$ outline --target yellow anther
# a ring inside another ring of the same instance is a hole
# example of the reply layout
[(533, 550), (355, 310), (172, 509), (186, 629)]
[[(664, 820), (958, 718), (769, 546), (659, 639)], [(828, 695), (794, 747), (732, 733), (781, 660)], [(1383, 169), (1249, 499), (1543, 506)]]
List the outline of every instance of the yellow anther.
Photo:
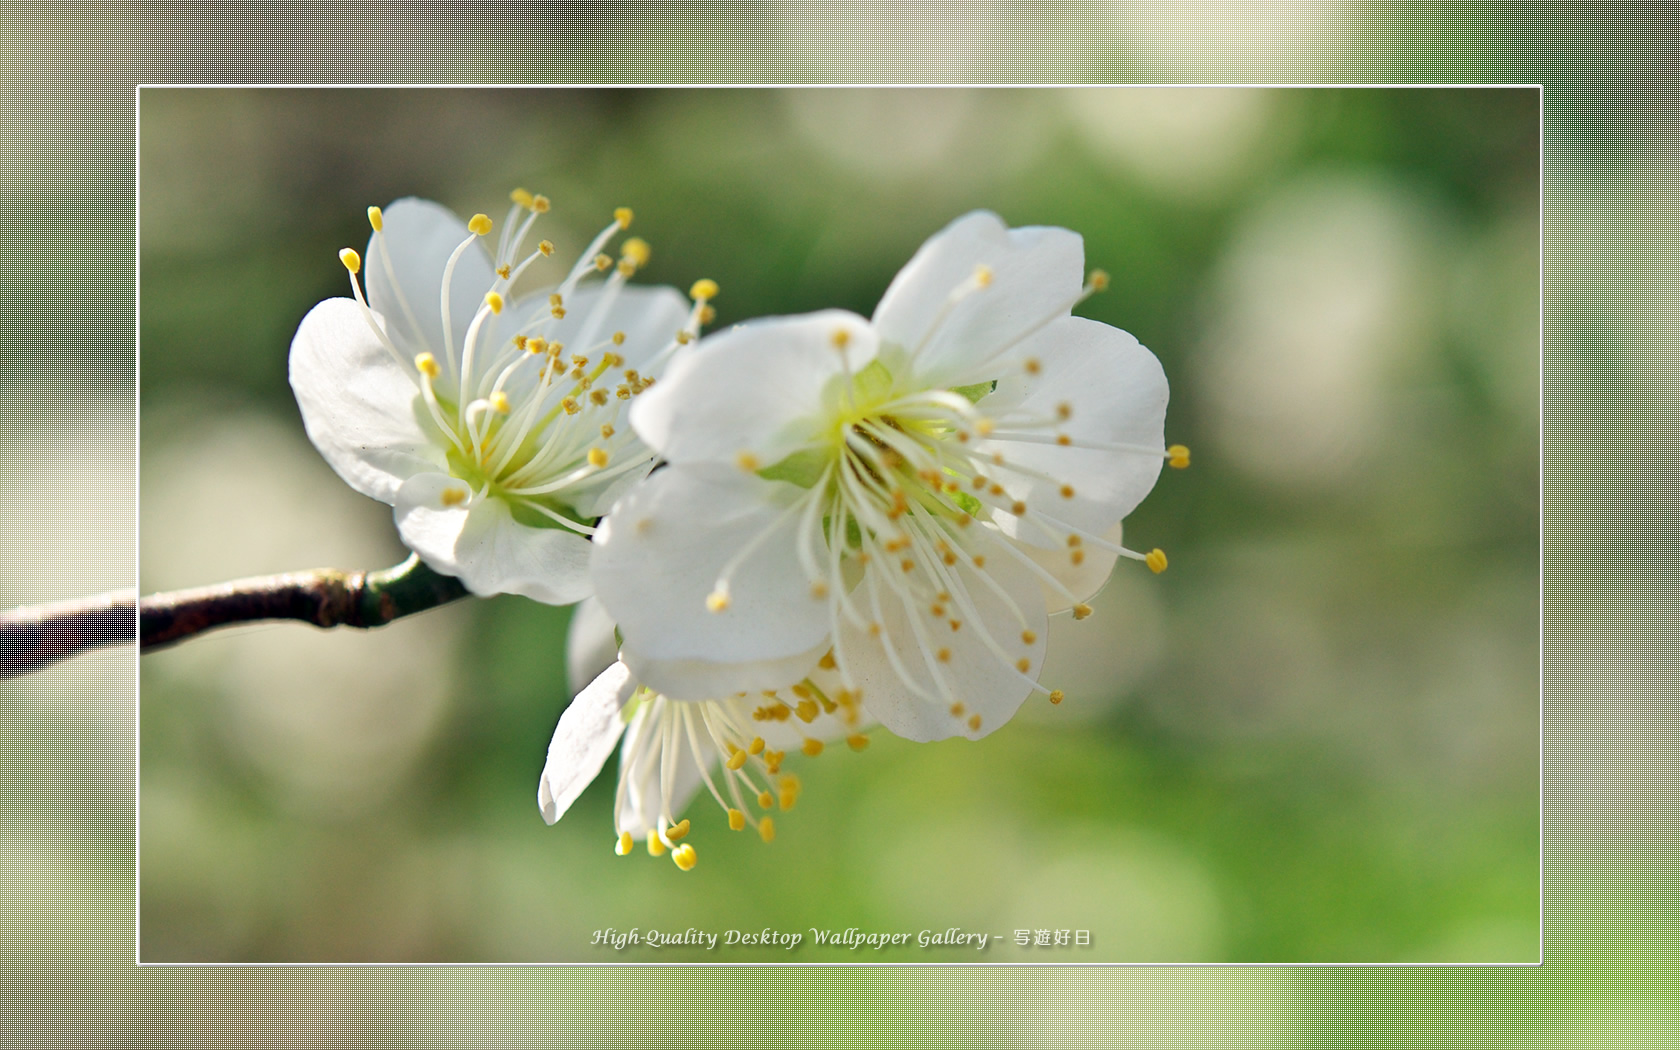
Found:
[(439, 499), (443, 506), (448, 507), (458, 506), (466, 501), (469, 494), (465, 489), (454, 487), (446, 487), (439, 493)]
[(620, 229), (628, 229), (632, 222), (634, 217), (632, 209), (625, 207), (620, 207), (615, 209), (613, 214), (615, 221)]
[(416, 369), (421, 373), (429, 378), (436, 378), (440, 373), (440, 368), (434, 355), (428, 352), (423, 352), (415, 357), (414, 362)]
[(605, 272), (612, 268), (613, 262), (610, 256), (604, 253), (599, 253), (593, 261), (593, 265), (599, 272)]
[(1030, 375), (1036, 375), (1041, 372), (1042, 366), (1039, 360), (1035, 358), (1027, 358), (1024, 363), (1025, 372)]
[(523, 188), (515, 188), (510, 194), (510, 199), (519, 206), (527, 208), (531, 207), (534, 199), (532, 194), (527, 190)]
[(580, 410), (580, 406), (574, 398), (566, 397), (561, 400), (561, 407), (568, 415), (577, 414)]
[[(626, 334), (622, 331), (615, 331), (611, 338), (614, 345), (623, 345), (626, 339)], [(614, 364), (622, 364), (622, 358), (615, 358)]]
[(759, 823), (759, 833), (762, 840), (766, 843), (770, 843), (774, 841), (775, 837), (775, 828), (773, 819), (769, 817), (762, 817)]
[(814, 700), (806, 699), (801, 701), (794, 707), (794, 712), (800, 720), (806, 723), (812, 723), (820, 711), (818, 705)]
[(818, 666), (825, 670), (834, 670), (837, 664), (831, 649), (819, 660)]
[(948, 621), (951, 630), (954, 632), (958, 631), (962, 625), (960, 620), (952, 619)]
[(552, 255), (555, 250), (555, 246), (551, 240), (544, 239), (538, 242), (538, 251), (545, 257)]
[(1031, 645), (1035, 643), (1037, 638), (1036, 633), (1031, 630), (1023, 630), (1021, 633), (1021, 639), (1024, 644)]
[(508, 263), (497, 267), (495, 271), (499, 278), (505, 280), (509, 278), (511, 274), (511, 267)]
[(623, 277), (628, 278), (634, 275), (638, 265), (632, 260), (628, 258), (621, 258), (617, 265), (618, 273)]
[(802, 749), (805, 754), (810, 757), (815, 757), (820, 755), (824, 749), (824, 745), (822, 741), (814, 738), (805, 738), (802, 744)]
[(758, 755), (765, 749), (765, 742), (762, 737), (755, 736), (749, 744), (747, 750), (750, 755)]
[(494, 391), (488, 399), (491, 409), (499, 414), (506, 415), (510, 410), (510, 401), (505, 391)]
[(616, 851), (619, 856), (624, 856), (629, 854), (634, 846), (634, 842), (633, 838), (629, 832), (625, 831), (620, 833), (616, 847)]
[(491, 291), (486, 294), (484, 301), (493, 314), (499, 315), (503, 309), (504, 303), (502, 296), (498, 292)]
[(1070, 499), (1074, 497), (1075, 493), (1075, 489), (1070, 485), (1063, 484), (1059, 490), (1059, 495), (1064, 499)]
[(757, 801), (761, 808), (768, 809), (772, 808), (775, 803), (775, 798), (769, 790), (763, 790), (758, 794)]
[(715, 281), (708, 278), (703, 278), (693, 283), (690, 290), (690, 297), (698, 302), (714, 298), (719, 294), (719, 288)]
[(727, 759), (724, 764), (727, 769), (731, 771), (737, 771), (741, 769), (746, 762), (748, 756), (746, 752), (738, 748), (734, 748)]
[(822, 579), (811, 580), (810, 587), (810, 592), (813, 599), (825, 599), (829, 593), (829, 589), (827, 581)]
[(912, 572), (916, 566), (913, 560), (906, 558), (901, 561), (900, 566), (902, 571), (906, 573)]
[(1079, 548), (1082, 544), (1082, 538), (1078, 534), (1070, 533), (1066, 539), (1066, 545), (1070, 548)]
[(1075, 620), (1082, 620), (1090, 616), (1093, 610), (1090, 605), (1084, 603), (1080, 603), (1073, 606), (1072, 612)]
[(698, 313), (698, 319), (701, 324), (710, 324), (716, 319), (716, 311), (711, 305), (703, 305)]
[(730, 602), (729, 595), (722, 591), (714, 591), (706, 598), (706, 608), (713, 613), (721, 612), (729, 608)]
[(1072, 445), (1072, 440), (1070, 436), (1064, 433), (1057, 435), (1055, 440), (1057, 445), (1065, 447)]
[(868, 625), (867, 630), (871, 637), (879, 637), (882, 632), (882, 625), (878, 622), (872, 622)]
[(728, 823), (731, 830), (736, 831), (742, 830), (745, 826), (745, 815), (742, 811), (732, 808), (727, 809), (728, 819)]
[(622, 246), (623, 256), (631, 261), (638, 267), (646, 264), (651, 256), (651, 249), (649, 243), (637, 236), (626, 240)]
[(982, 417), (975, 422), (975, 429), (978, 434), (983, 437), (989, 436), (995, 429), (995, 424), (991, 419)]
[(1018, 517), (1024, 515), (1028, 509), (1027, 505), (1024, 501), (1016, 500), (1011, 503), (1011, 513)]
[(941, 662), (949, 662), (952, 656), (951, 651), (947, 648), (940, 648), (936, 653), (936, 658)]
[(603, 468), (607, 465), (609, 458), (608, 454), (605, 450), (598, 448), (591, 448), (587, 455), (587, 460), (590, 466), (599, 469)]
[(684, 871), (692, 870), (697, 862), (696, 852), (693, 845), (686, 843), (673, 849), (672, 856), (673, 860), (677, 867)]
[(1064, 694), (1062, 690), (1057, 689), (1050, 692), (1048, 698), (1051, 704), (1060, 704), (1064, 698)]
[(978, 288), (987, 288), (992, 282), (993, 276), (993, 272), (990, 267), (984, 265), (980, 265), (975, 268), (974, 279)]
[(949, 708), (950, 714), (954, 717), (962, 717), (966, 712), (965, 706), (960, 702), (955, 702)]
[(374, 232), (381, 232), (383, 223), (382, 210), (377, 206), (370, 206), (367, 210), (367, 216), (371, 227)]
[(1168, 466), (1178, 469), (1184, 469), (1190, 467), (1190, 451), (1187, 446), (1180, 444), (1174, 444), (1167, 449)]
[(867, 748), (870, 742), (870, 738), (866, 735), (861, 733), (851, 735), (846, 738), (846, 742), (851, 749), (855, 751), (861, 751)]
[(685, 819), (667, 829), (666, 834), (667, 840), (674, 843), (685, 837), (690, 832), (690, 820)]
[(1055, 409), (1058, 419), (1065, 421), (1071, 418), (1073, 411), (1071, 403), (1067, 402), (1062, 402), (1057, 405)]
[(657, 833), (650, 833), (647, 838), (647, 849), (650, 855), (657, 857), (663, 855), (666, 851), (666, 847)]
[(831, 337), (832, 345), (837, 349), (843, 349), (848, 346), (851, 338), (851, 334), (848, 329), (838, 328), (833, 333)]
[(978, 731), (982, 724), (982, 717), (978, 714), (974, 714), (969, 718), (967, 723), (971, 731)]
[(737, 453), (736, 460), (737, 466), (746, 473), (753, 473), (760, 469), (760, 462), (757, 456), (748, 450), (742, 450)]
[(485, 236), (492, 228), (493, 224), (490, 218), (481, 212), (472, 216), (467, 225), (470, 232), (479, 236)]
[(533, 196), (530, 207), (533, 212), (540, 214), (545, 213), (550, 210), (551, 204), (550, 199), (540, 193)]
[[(790, 774), (781, 779), (779, 783), (779, 807), (784, 811), (792, 809), (796, 803), (801, 790), (801, 785), (797, 777)], [(816, 753), (821, 753), (820, 741), (819, 745)]]
[(599, 431), (603, 439), (610, 439), (616, 432), (611, 423), (605, 423), (600, 426)]
[(1145, 563), (1151, 571), (1157, 574), (1164, 572), (1168, 566), (1168, 558), (1160, 548), (1155, 548), (1148, 553), (1145, 558)]
[(1083, 564), (1085, 556), (1085, 552), (1081, 549), (1075, 549), (1070, 552), (1070, 563), (1076, 566)]
[(1098, 269), (1091, 272), (1089, 279), (1089, 284), (1093, 291), (1102, 291), (1106, 290), (1110, 282), (1110, 278), (1106, 271)]
[(1026, 674), (1030, 669), (1031, 663), (1029, 658), (1023, 657), (1016, 662), (1016, 667), (1021, 673)]
[(361, 260), (359, 254), (352, 248), (343, 248), (339, 254), (339, 259), (348, 272), (352, 274), (358, 273), (361, 267)]
[(975, 568), (983, 568), (986, 563), (986, 559), (984, 555), (978, 555), (978, 554), (973, 557), (973, 564)]
[(684, 330), (679, 330), (675, 335), (675, 341), (680, 345), (685, 345), (692, 341), (692, 337), (688, 331)]

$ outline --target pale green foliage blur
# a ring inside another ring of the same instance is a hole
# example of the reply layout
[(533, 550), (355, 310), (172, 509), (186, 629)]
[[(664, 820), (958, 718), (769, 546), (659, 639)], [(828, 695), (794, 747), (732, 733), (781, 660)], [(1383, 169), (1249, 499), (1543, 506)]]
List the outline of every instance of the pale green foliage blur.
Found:
[[(367, 636), (281, 624), (208, 637), (141, 661), (141, 957), (161, 960), (758, 960), (776, 951), (612, 953), (588, 945), (596, 928), (1091, 929), (1090, 951), (998, 948), (971, 961), (1535, 961), (1538, 951), (1538, 93), (1514, 90), (1076, 91), (144, 91), (141, 106), (141, 587), (149, 591), (321, 564), (373, 569), (401, 560), (388, 509), (345, 488), (307, 443), (285, 380), (286, 349), (299, 318), (320, 298), (348, 293), (336, 250), (366, 242), (365, 207), (414, 194), (500, 218), (515, 184), (554, 199), (544, 230), (566, 259), (624, 203), (654, 252), (640, 279), (682, 287), (707, 276), (721, 285), (718, 324), (835, 306), (866, 313), (921, 240), (967, 209), (991, 208), (1011, 224), (1072, 227), (1113, 284), (1079, 312), (1132, 331), (1161, 358), (1173, 388), (1166, 438), (1193, 448), (1193, 468), (1169, 472), (1126, 526), (1129, 545), (1171, 555), (1162, 577), (1123, 562), (1090, 620), (1057, 626), (1047, 674), (1069, 697), (1055, 709), (1038, 699), (986, 741), (909, 745), (878, 732), (870, 749), (798, 762), (806, 790), (772, 846), (732, 832), (707, 798), (690, 806), (699, 866), (612, 853), (612, 767), (555, 828), (543, 826), (534, 797), (547, 739), (565, 702), (565, 612), (507, 596), (428, 613)], [(893, 961), (970, 961), (970, 954), (911, 951)], [(805, 947), (794, 961), (862, 958)]]

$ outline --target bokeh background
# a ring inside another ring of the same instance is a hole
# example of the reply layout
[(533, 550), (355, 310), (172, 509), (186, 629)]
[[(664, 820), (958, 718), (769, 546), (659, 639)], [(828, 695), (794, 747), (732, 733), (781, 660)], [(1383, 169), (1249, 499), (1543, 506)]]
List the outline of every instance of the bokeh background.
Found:
[[(307, 442), (284, 373), (295, 324), (322, 297), (348, 294), (336, 249), (366, 242), (365, 206), (413, 194), (500, 217), (514, 184), (554, 198), (543, 229), (568, 259), (624, 203), (654, 250), (647, 283), (720, 282), (719, 323), (839, 305), (865, 314), (921, 240), (969, 208), (1077, 230), (1114, 284), (1079, 312), (1132, 331), (1161, 358), (1173, 387), (1167, 438), (1193, 447), (1195, 467), (1167, 473), (1128, 525), (1128, 540), (1172, 556), (1163, 577), (1124, 562), (1087, 621), (1053, 629), (1047, 678), (1070, 694), (1059, 708), (1038, 700), (987, 740), (911, 746), (878, 732), (871, 749), (800, 762), (806, 791), (772, 847), (730, 832), (709, 799), (691, 805), (699, 868), (611, 852), (613, 766), (554, 829), (539, 820), (533, 794), (550, 732), (569, 695), (563, 650), (568, 613), (514, 597), (461, 603), (367, 634), (280, 624), (220, 632), (140, 661), (139, 941), (143, 961), (1538, 962), (1540, 952), (1539, 607), (1540, 93), (1531, 89), (326, 90), (145, 88), (139, 99), (140, 585), (143, 593), (304, 567), (377, 568), (402, 560), (388, 508), (349, 491)], [(611, 951), (589, 945), (597, 928), (805, 930), (801, 950)], [(871, 955), (811, 947), (810, 927), (1005, 933), (987, 954), (905, 948)], [(1013, 930), (1089, 929), (1090, 948), (1016, 948)]]

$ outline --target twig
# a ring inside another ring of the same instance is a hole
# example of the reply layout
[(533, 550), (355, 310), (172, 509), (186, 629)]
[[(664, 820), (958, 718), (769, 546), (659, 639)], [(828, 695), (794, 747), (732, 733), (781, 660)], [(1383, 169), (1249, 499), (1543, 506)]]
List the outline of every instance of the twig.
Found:
[(150, 595), (136, 603), (128, 591), (0, 613), (0, 678), (16, 677), (88, 649), (137, 639), (142, 653), (171, 645), (220, 626), (265, 620), (296, 619), (324, 628), (345, 626), (369, 629), (462, 598), (468, 593), (458, 579), (437, 574), (414, 555), (399, 566), (371, 573), (323, 569), (238, 580), (206, 587)]

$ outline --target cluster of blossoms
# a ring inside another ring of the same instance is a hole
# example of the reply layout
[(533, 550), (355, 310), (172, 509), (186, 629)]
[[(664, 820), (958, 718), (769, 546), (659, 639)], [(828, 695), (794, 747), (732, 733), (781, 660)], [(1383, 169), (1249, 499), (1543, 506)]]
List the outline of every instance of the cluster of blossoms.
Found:
[(509, 288), (552, 244), (522, 247), (547, 200), (519, 190), (493, 257), (483, 242), (493, 223), (411, 199), (371, 210), (364, 296), (359, 254), (343, 251), (355, 298), (325, 301), (307, 315), (292, 346), (291, 376), (310, 436), (335, 469), (357, 490), (393, 505), (401, 538), (434, 570), (459, 577), (473, 594), (516, 593), (559, 605), (594, 596), (574, 617), (573, 652), (605, 651), (609, 663), (561, 715), (538, 787), (543, 819), (555, 822), (620, 747), (615, 823), (621, 854), (640, 840), (687, 871), (697, 860), (683, 808), (704, 787), (726, 812), (730, 828), (775, 837), (774, 812), (794, 805), (800, 781), (781, 766), (790, 752), (814, 756), (835, 740), (862, 750), (875, 723), (906, 739), (979, 738), (1001, 726), (1035, 692), (1058, 704), (1063, 694), (1040, 681), (1049, 615), (1089, 616), (1091, 599), (1121, 557), (1164, 571), (1166, 555), (1123, 547), (1120, 524), (1154, 486), (1163, 462), (1187, 467), (1188, 449), (1163, 444), (1168, 385), (1157, 359), (1126, 332), (1071, 314), (1107, 277), (1084, 271), (1082, 239), (1063, 228), (1008, 228), (992, 213), (972, 212), (929, 239), (894, 280), (870, 319), (839, 310), (751, 321), (700, 339), (717, 286), (701, 279), (689, 294), (627, 285), (650, 249), (635, 237), (604, 253), (632, 216), (622, 208), (555, 287), (515, 300)]

